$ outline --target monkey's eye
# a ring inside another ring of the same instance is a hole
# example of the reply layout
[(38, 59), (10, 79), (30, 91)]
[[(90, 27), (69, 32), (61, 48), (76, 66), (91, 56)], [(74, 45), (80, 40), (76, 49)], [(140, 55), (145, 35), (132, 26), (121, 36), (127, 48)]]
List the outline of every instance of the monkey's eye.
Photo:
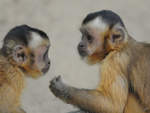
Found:
[(112, 36), (113, 40), (119, 39), (121, 36), (120, 34), (113, 34)]
[(91, 44), (92, 40), (92, 36), (88, 35), (87, 36), (88, 43), (89, 41)]

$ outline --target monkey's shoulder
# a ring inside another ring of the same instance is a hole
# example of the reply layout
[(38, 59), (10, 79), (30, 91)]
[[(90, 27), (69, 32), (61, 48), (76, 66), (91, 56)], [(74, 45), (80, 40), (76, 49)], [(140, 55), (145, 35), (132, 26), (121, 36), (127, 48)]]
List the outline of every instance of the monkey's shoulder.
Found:
[(14, 66), (11, 64), (9, 62), (5, 57), (0, 55), (0, 86), (4, 83), (11, 83), (13, 81), (17, 80), (17, 79), (21, 81), (23, 81), (24, 74), (23, 73), (18, 67)]
[(8, 59), (1, 55), (0, 56), (0, 70), (3, 71), (7, 69), (7, 71), (10, 66), (11, 68), (11, 65), (8, 60)]
[(144, 42), (140, 42), (141, 45), (146, 48), (150, 48), (150, 43)]
[[(145, 57), (149, 59), (150, 59), (150, 43), (142, 42), (141, 41), (140, 46), (137, 46), (137, 48), (138, 50), (136, 51), (139, 51), (140, 56), (146, 58)], [(142, 56), (141, 55), (142, 53)]]

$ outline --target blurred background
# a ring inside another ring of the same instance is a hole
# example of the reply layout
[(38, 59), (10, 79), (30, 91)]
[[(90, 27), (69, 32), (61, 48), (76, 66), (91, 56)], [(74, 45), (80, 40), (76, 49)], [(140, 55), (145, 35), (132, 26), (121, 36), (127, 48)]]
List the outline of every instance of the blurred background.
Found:
[(33, 27), (36, 27), (45, 31), (49, 35), (51, 42), (51, 47), (49, 52), (50, 58), (52, 63), (50, 71), (44, 76), (36, 80), (29, 78), (26, 81), (26, 88), (22, 97), (22, 105), (25, 110), (29, 113), (65, 113), (76, 109), (71, 106), (64, 103), (58, 99), (53, 96), (48, 87), (49, 86), (49, 82), (54, 76), (61, 75), (66, 83), (70, 84), (77, 87), (84, 88), (93, 88), (97, 85), (99, 74), (98, 74), (100, 66), (99, 68), (97, 65), (93, 66), (88, 66), (81, 60), (79, 56), (76, 48), (81, 36), (79, 30), (81, 22), (86, 15), (91, 12), (98, 11), (104, 9), (108, 9), (112, 10), (117, 13), (121, 16), (128, 30), (129, 34), (139, 41), (143, 41), (150, 42), (150, 0), (0, 0), (0, 42), (2, 43), (3, 38), (10, 29), (17, 25), (23, 24), (27, 24)]

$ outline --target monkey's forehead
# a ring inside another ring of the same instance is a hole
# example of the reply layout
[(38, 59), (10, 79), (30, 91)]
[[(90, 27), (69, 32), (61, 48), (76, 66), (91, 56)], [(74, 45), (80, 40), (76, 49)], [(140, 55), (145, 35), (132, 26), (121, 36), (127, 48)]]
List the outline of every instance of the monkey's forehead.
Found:
[(30, 35), (31, 38), (29, 42), (29, 47), (32, 48), (36, 48), (41, 45), (50, 46), (50, 40), (47, 38), (42, 37), (42, 36), (35, 32), (31, 32)]
[(102, 21), (103, 20), (110, 25), (112, 25), (112, 26), (118, 23), (120, 23), (121, 26), (125, 27), (123, 22), (119, 15), (114, 12), (110, 10), (103, 10), (101, 11), (95, 12), (88, 14), (85, 18), (82, 23), (83, 25), (88, 23), (94, 20), (95, 18), (100, 17), (101, 17)]
[(105, 30), (109, 28), (109, 24), (104, 21), (103, 20), (101, 17), (98, 17), (94, 19), (86, 24), (83, 24), (80, 29), (82, 31), (83, 30), (87, 30), (91, 29), (96, 30), (96, 29), (100, 31), (107, 31)]
[[(121, 28), (125, 28), (120, 22), (120, 21), (117, 22), (112, 24), (112, 23), (109, 22), (104, 20), (102, 17), (99, 16), (97, 17), (91, 21), (85, 24), (82, 24), (81, 28), (80, 29), (81, 32), (87, 31), (91, 31), (91, 32), (95, 31), (99, 33), (103, 33), (108, 31), (114, 28), (118, 28), (116, 27)], [(114, 21), (113, 19), (112, 21)]]

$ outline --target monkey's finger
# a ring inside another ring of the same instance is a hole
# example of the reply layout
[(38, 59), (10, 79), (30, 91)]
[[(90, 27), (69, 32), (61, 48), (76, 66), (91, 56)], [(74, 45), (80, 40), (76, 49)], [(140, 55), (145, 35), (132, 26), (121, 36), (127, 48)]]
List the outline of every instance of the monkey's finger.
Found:
[(49, 82), (56, 80), (57, 78), (57, 76), (56, 76)]
[(54, 77), (50, 82), (50, 84), (55, 84), (56, 82), (56, 78), (58, 77)]
[(56, 88), (54, 84), (50, 84), (49, 87), (52, 92), (53, 92), (57, 89)]
[(56, 78), (56, 82), (57, 81), (61, 80), (61, 75), (60, 75)]

